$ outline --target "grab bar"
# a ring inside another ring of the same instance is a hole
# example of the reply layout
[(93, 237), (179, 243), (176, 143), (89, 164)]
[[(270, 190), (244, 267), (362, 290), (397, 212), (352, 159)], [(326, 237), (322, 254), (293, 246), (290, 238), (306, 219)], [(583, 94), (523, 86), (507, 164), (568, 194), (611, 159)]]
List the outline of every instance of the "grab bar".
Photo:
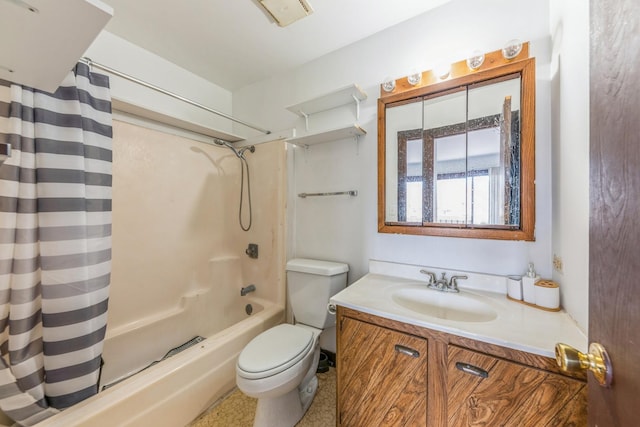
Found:
[(312, 193), (300, 193), (299, 192), (298, 197), (302, 198), (320, 196), (346, 195), (353, 196), (357, 196), (358, 192), (355, 190), (351, 190), (349, 191), (334, 192)]

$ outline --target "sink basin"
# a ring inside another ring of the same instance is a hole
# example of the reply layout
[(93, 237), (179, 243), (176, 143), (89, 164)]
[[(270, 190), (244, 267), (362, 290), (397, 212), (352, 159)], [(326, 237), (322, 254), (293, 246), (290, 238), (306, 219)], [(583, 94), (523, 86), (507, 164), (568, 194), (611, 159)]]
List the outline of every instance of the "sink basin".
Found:
[(486, 302), (479, 297), (464, 291), (457, 293), (440, 292), (440, 291), (429, 289), (424, 285), (411, 285), (399, 287), (391, 292), (391, 297), (392, 301), (401, 306), (416, 313), (435, 317), (448, 320), (463, 322), (487, 322), (497, 318), (497, 312)]

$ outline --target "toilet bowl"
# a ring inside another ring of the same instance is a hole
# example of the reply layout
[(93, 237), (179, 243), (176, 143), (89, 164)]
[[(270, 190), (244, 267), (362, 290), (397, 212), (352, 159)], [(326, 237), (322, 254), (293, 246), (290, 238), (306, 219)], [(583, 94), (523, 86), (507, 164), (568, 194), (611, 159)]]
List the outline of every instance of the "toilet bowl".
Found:
[(319, 329), (316, 333), (308, 329), (288, 324), (282, 324), (268, 330), (254, 338), (245, 348), (240, 355), (237, 365), (237, 384), (244, 393), (251, 397), (273, 397), (289, 391), (300, 384), (312, 365), (312, 361), (318, 348)]
[(348, 269), (347, 264), (305, 259), (295, 259), (287, 262), (287, 286), (296, 324), (281, 324), (261, 333), (248, 343), (239, 356), (236, 366), (236, 384), (243, 393), (258, 400), (254, 422), (254, 427), (293, 427), (299, 421), (310, 406), (318, 386), (316, 370), (320, 356), (319, 338), (323, 328), (335, 325), (335, 317), (327, 313), (326, 306), (330, 298), (346, 286), (346, 273)]
[(294, 426), (302, 417), (310, 405), (317, 389), (317, 380), (315, 373), (320, 353), (319, 340), (320, 330), (313, 330), (296, 325), (282, 324), (261, 333), (245, 347), (238, 360), (236, 372), (236, 382), (239, 389), (247, 395), (258, 399), (254, 426)]

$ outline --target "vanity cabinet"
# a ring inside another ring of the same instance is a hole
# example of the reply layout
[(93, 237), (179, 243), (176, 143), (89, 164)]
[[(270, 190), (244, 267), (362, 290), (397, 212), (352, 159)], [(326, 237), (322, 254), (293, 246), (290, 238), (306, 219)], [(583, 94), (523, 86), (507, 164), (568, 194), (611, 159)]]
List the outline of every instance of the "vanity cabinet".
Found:
[(339, 361), (337, 365), (338, 373), (337, 389), (340, 397), (337, 416), (339, 426), (344, 426), (426, 426), (427, 394), (427, 339), (374, 325), (348, 317), (342, 317), (339, 322), (338, 349)]
[(460, 347), (449, 345), (448, 350), (447, 383), (447, 406), (448, 426), (469, 426), (474, 425), (507, 426), (553, 426), (586, 425), (586, 383), (557, 374), (526, 366)]
[(337, 353), (337, 426), (421, 426), (438, 427), (461, 426), (586, 426), (587, 385), (585, 375), (561, 373), (553, 359), (405, 323), (338, 306)]

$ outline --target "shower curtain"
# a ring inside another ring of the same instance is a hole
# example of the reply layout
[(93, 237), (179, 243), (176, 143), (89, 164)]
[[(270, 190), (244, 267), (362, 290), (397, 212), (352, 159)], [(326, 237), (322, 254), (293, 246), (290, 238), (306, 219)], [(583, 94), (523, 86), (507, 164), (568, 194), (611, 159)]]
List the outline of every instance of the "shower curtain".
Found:
[(0, 408), (20, 425), (30, 426), (96, 393), (106, 324), (111, 265), (111, 143), (112, 135), (111, 102), (108, 77), (91, 72), (85, 64), (77, 64), (54, 94), (47, 93), (0, 80), (0, 143), (11, 143), (12, 155), (0, 168)]

